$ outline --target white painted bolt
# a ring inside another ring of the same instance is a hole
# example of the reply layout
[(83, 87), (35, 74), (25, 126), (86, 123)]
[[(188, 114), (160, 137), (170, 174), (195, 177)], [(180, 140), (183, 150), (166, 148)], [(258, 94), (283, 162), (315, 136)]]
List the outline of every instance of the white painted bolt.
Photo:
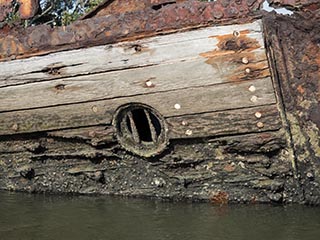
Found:
[(248, 75), (251, 71), (251, 69), (250, 68), (246, 68), (245, 71)]
[(184, 126), (187, 126), (188, 124), (188, 122), (184, 120), (180, 123)]
[(152, 87), (153, 85), (152, 81), (148, 80), (145, 82), (145, 85), (148, 87)]
[(187, 136), (191, 136), (193, 134), (192, 130), (188, 129), (188, 131), (187, 129), (185, 133)]
[(257, 125), (258, 128), (263, 128), (264, 126), (265, 125), (261, 122), (258, 122)]
[(174, 105), (174, 108), (178, 110), (181, 109), (181, 105), (177, 103), (177, 104)]
[(262, 116), (263, 115), (259, 112), (256, 112), (255, 115), (256, 118), (260, 119)]
[(258, 98), (257, 96), (252, 96), (250, 100), (250, 101), (254, 103), (257, 102)]
[(15, 123), (13, 124), (11, 129), (14, 131), (16, 131), (20, 128), (19, 127), (17, 123)]
[(256, 87), (252, 85), (249, 87), (249, 91), (251, 92), (255, 92), (256, 91)]
[(249, 62), (248, 58), (244, 57), (242, 59), (242, 63), (246, 64), (250, 63)]

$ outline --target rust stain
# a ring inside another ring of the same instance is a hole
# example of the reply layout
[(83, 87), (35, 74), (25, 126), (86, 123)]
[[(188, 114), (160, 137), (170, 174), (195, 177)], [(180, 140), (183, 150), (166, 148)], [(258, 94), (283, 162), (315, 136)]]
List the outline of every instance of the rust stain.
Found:
[(18, 1), (20, 4), (19, 10), (19, 14), (22, 20), (23, 19), (27, 19), (31, 18), (35, 15), (38, 10), (39, 6), (39, 0), (18, 0)]
[[(250, 22), (259, 16), (259, 9), (263, 0), (239, 0), (206, 2), (192, 1), (172, 1), (160, 0), (149, 4), (147, 0), (141, 1), (142, 5), (137, 8), (132, 2), (141, 2), (131, 0), (131, 5), (126, 1), (117, 1), (113, 8), (106, 5), (102, 6), (110, 11), (107, 15), (100, 16), (93, 14), (94, 18), (77, 21), (68, 26), (52, 28), (48, 26), (41, 25), (24, 29), (13, 29), (6, 33), (0, 30), (0, 61), (4, 61), (11, 60), (13, 57), (18, 59), (61, 51), (114, 43), (122, 41), (139, 39), (152, 36), (212, 25), (213, 23), (220, 24), (234, 23), (234, 19), (238, 19), (237, 23)], [(224, 48), (241, 48), (254, 47), (254, 42), (242, 41), (243, 37), (240, 32), (240, 41), (230, 41), (225, 43)], [(4, 46), (9, 39), (14, 39), (13, 46)], [(113, 12), (112, 9), (116, 9), (117, 4), (124, 10), (120, 12)], [(155, 3), (161, 5), (159, 9), (152, 9)], [(130, 11), (126, 6), (127, 2), (133, 9)], [(37, 0), (28, 0), (30, 3)]]
[(220, 50), (229, 51), (227, 50), (234, 51), (242, 51), (246, 50), (251, 51), (255, 49), (260, 48), (261, 46), (256, 39), (252, 38), (251, 38), (247, 36), (250, 32), (249, 30), (244, 30), (236, 33), (229, 34), (217, 36), (212, 36), (209, 38), (216, 38), (218, 41), (217, 47), (218, 46)]
[[(271, 76), (270, 70), (268, 64), (266, 60), (265, 62), (261, 62), (253, 63), (246, 65), (245, 66), (241, 65), (232, 73), (230, 73), (229, 78), (229, 80), (234, 81), (234, 82), (244, 80), (248, 80), (252, 79), (253, 80), (259, 78), (264, 78), (270, 76)], [(249, 72), (245, 71), (249, 68)]]
[(201, 57), (207, 58), (206, 63), (217, 69), (226, 72), (221, 74), (225, 77), (225, 81), (238, 83), (242, 80), (246, 80), (265, 77), (270, 76), (270, 72), (268, 66), (265, 53), (256, 53), (253, 51), (262, 47), (257, 40), (253, 38), (246, 36), (251, 32), (248, 30), (242, 30), (244, 31), (236, 32), (230, 34), (215, 36), (210, 36), (210, 38), (214, 38), (218, 40), (217, 49), (200, 54)]
[(224, 205), (228, 204), (229, 200), (229, 194), (227, 192), (221, 191), (216, 191), (212, 192), (210, 196), (209, 197), (209, 198), (211, 202), (211, 203), (220, 205)]
[(227, 164), (223, 169), (224, 171), (229, 172), (234, 172), (236, 168), (237, 167), (233, 164)]
[(297, 89), (300, 94), (304, 94), (305, 93), (305, 89), (301, 86), (303, 85), (299, 85), (297, 88)]
[(12, 4), (13, 0), (0, 0), (0, 22), (4, 21), (7, 16), (7, 14), (9, 14), (12, 10)]

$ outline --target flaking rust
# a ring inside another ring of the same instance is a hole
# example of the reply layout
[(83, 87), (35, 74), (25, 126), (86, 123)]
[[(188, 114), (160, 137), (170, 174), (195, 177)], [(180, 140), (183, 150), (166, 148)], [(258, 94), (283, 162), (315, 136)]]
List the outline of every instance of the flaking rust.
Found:
[[(4, 61), (12, 59), (17, 59), (40, 55), (61, 51), (88, 47), (141, 38), (200, 27), (212, 24), (242, 23), (249, 22), (261, 16), (261, 12), (259, 10), (263, 0), (239, 0), (224, 1), (223, 0), (211, 2), (189, 1), (168, 1), (172, 4), (165, 4), (167, 1), (151, 1), (144, 7), (137, 9), (125, 9), (119, 13), (115, 13), (98, 16), (75, 22), (68, 26), (52, 28), (49, 26), (41, 25), (24, 29), (0, 30), (0, 61)], [(107, 1), (116, 4), (126, 4), (122, 1)], [(163, 6), (158, 9), (153, 9), (152, 6), (159, 6)]]
[(35, 16), (39, 9), (39, 0), (16, 0), (18, 1), (10, 0), (0, 0), (0, 23), (5, 20), (7, 16), (15, 10), (14, 7), (15, 2), (19, 2), (19, 8), (18, 13), (19, 11), (19, 17), (22, 19), (29, 19)]

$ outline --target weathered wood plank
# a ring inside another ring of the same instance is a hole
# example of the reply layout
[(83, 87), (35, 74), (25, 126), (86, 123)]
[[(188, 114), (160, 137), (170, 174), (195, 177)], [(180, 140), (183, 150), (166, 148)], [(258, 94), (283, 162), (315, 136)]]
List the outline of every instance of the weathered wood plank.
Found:
[(75, 139), (84, 140), (90, 143), (91, 143), (91, 145), (95, 146), (108, 143), (116, 142), (116, 129), (111, 125), (104, 125), (104, 126), (82, 127), (84, 128), (71, 129), (61, 130), (57, 131), (47, 132), (48, 137), (57, 137), (65, 139)]
[[(280, 129), (282, 125), (277, 106), (274, 103), (273, 105), (269, 105), (243, 109), (239, 109), (227, 111), (208, 113), (193, 115), (186, 115), (179, 117), (170, 117), (166, 119), (169, 127), (169, 138), (171, 139), (192, 138), (239, 134), (257, 132), (272, 131)], [(106, 142), (114, 142), (115, 140), (116, 129), (109, 125), (105, 126), (88, 127), (76, 129), (70, 129), (58, 131), (48, 132), (48, 136), (56, 137), (81, 139), (85, 140), (102, 139)]]
[(18, 111), (0, 113), (0, 135), (23, 133), (69, 128), (89, 126), (111, 123), (115, 110), (121, 105), (135, 102), (144, 103), (154, 108), (158, 111), (165, 117), (178, 116), (183, 115), (226, 110), (265, 105), (276, 103), (273, 86), (269, 76), (268, 78), (241, 82), (236, 84), (232, 83), (192, 88), (127, 97), (76, 104)]
[(266, 106), (262, 106), (245, 109), (240, 109), (220, 112), (208, 113), (193, 115), (187, 115), (179, 117), (171, 117), (166, 119), (169, 126), (169, 139), (194, 138), (200, 137), (221, 136), (239, 134), (258, 132), (277, 130), (281, 128), (282, 125), (278, 110), (276, 105), (268, 105)]
[[(204, 86), (223, 83), (264, 78), (270, 75), (267, 61), (259, 57), (248, 64), (243, 64), (241, 61), (242, 57), (248, 56), (244, 53), (239, 53), (238, 62), (231, 61), (234, 59), (233, 54), (228, 54), (224, 57), (230, 61), (215, 61), (214, 64), (209, 64), (203, 59), (168, 64), (100, 74), (83, 76), (58, 80), (0, 88), (0, 111), (8, 111), (51, 106), (97, 100), (108, 99), (119, 97), (181, 89), (189, 87), (193, 87)], [(246, 73), (246, 69), (250, 69), (251, 73)]]
[(41, 81), (66, 77), (96, 73), (143, 66), (153, 65), (167, 62), (185, 60), (196, 57), (206, 52), (220, 49), (221, 36), (226, 36), (233, 39), (233, 32), (237, 31), (248, 41), (254, 42), (254, 48), (249, 47), (248, 51), (252, 51), (262, 49), (264, 45), (261, 30), (261, 20), (256, 22), (248, 24), (217, 27), (213, 27), (170, 35), (161, 36), (140, 40), (90, 48), (57, 53), (39, 57), (34, 57), (26, 59), (0, 63), (0, 87), (3, 86), (19, 84), (30, 82)]
[[(271, 131), (277, 130), (281, 128), (282, 124), (277, 106), (275, 104), (269, 105), (243, 109), (239, 109), (227, 111), (190, 115), (186, 115), (179, 117), (170, 117), (166, 119), (169, 129), (169, 138), (172, 139), (191, 138), (217, 136), (221, 136), (237, 134)], [(114, 142), (115, 140), (116, 129), (112, 126), (108, 125), (109, 126), (85, 127), (87, 128), (72, 129), (50, 132), (48, 132), (48, 136), (57, 137), (99, 141), (110, 142)]]

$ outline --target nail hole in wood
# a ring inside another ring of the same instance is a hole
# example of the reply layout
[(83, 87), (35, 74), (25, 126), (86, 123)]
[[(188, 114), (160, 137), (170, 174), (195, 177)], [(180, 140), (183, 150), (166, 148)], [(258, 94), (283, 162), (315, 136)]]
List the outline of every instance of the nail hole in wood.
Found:
[(59, 84), (55, 86), (56, 91), (57, 90), (61, 90), (60, 91), (65, 89), (65, 85), (63, 84)]

